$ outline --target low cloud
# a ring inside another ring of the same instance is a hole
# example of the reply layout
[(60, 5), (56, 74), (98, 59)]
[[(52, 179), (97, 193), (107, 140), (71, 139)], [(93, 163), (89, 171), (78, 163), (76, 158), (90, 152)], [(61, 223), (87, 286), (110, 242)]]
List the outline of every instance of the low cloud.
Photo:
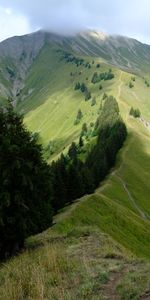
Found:
[[(51, 31), (63, 34), (69, 34), (90, 28), (96, 28), (107, 32), (113, 34), (113, 33), (127, 35), (137, 37), (149, 38), (150, 36), (149, 22), (150, 12), (150, 0), (142, 0), (142, 3), (138, 0), (113, 0), (115, 1), (107, 0), (41, 0), (36, 1), (26, 0), (27, 1), (19, 0), (2, 0), (0, 5), (8, 11), (21, 16), (25, 19), (29, 26), (32, 32), (33, 31), (40, 28), (47, 29)], [(9, 14), (8, 16), (8, 22), (9, 20)]]

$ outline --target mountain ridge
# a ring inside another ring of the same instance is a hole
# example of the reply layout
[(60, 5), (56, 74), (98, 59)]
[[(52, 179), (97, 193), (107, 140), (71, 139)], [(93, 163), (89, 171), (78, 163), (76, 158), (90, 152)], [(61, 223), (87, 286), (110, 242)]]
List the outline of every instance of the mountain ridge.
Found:
[(87, 31), (81, 32), (73, 36), (64, 36), (41, 30), (33, 33), (21, 36), (16, 36), (5, 40), (0, 43), (0, 76), (1, 82), (0, 86), (1, 96), (14, 98), (14, 102), (16, 103), (16, 97), (23, 88), (26, 77), (29, 70), (41, 51), (47, 43), (52, 47), (80, 56), (91, 56), (102, 59), (107, 63), (132, 73), (147, 72), (150, 66), (150, 45), (143, 44), (134, 39), (120, 36), (110, 36), (98, 31)]
[(1, 81), (0, 88), (2, 96), (16, 98), (17, 94), (19, 94), (21, 89), (23, 89), (26, 76), (34, 61), (38, 56), (40, 52), (47, 43), (51, 46), (79, 56), (91, 56), (103, 59), (107, 63), (111, 64), (124, 70), (137, 73), (147, 71), (150, 66), (150, 45), (143, 44), (136, 40), (131, 38), (114, 35), (113, 37), (97, 31), (84, 31), (72, 36), (65, 36), (41, 30), (33, 33), (21, 36), (16, 36), (5, 40), (0, 43), (0, 77)]
[[(60, 158), (61, 153), (66, 155), (72, 142), (79, 144), (79, 137), (85, 123), (88, 131), (83, 136), (84, 146), (78, 156), (82, 161), (95, 141), (91, 133), (96, 120), (100, 115), (106, 96), (113, 95), (117, 100), (121, 116), (126, 124), (128, 131), (127, 139), (117, 158), (115, 167), (96, 191), (91, 195), (86, 195), (70, 206), (65, 207), (61, 213), (55, 217), (56, 224), (51, 228), (37, 236), (31, 237), (26, 241), (27, 251), (13, 259), (1, 268), (0, 290), (3, 299), (9, 299), (28, 296), (33, 299), (41, 298), (41, 291), (44, 291), (44, 296), (59, 299), (66, 299), (66, 290), (70, 299), (100, 299), (111, 299), (113, 293), (114, 299), (146, 299), (149, 294), (149, 278), (150, 240), (149, 236), (150, 224), (148, 216), (150, 216), (150, 204), (149, 200), (150, 190), (149, 184), (150, 176), (150, 137), (148, 127), (150, 120), (150, 113), (149, 90), (150, 86), (149, 47), (136, 41), (129, 41), (121, 37), (107, 42), (103, 40), (100, 44), (92, 37), (81, 36), (60, 38), (56, 35), (38, 33), (21, 39), (22, 46), (27, 38), (26, 50), (27, 56), (20, 62), (20, 57), (24, 48), (18, 49), (16, 60), (4, 55), (0, 62), (0, 80), (11, 99), (15, 99), (16, 110), (24, 115), (24, 124), (34, 135), (43, 147), (44, 157), (49, 163)], [(93, 76), (96, 72), (98, 81), (101, 75), (111, 73), (115, 76), (110, 80), (103, 80), (93, 83)], [(86, 100), (83, 91), (75, 89), (77, 83), (85, 86), (91, 94), (91, 99)], [(31, 58), (28, 43), (28, 37), (31, 42), (36, 38), (37, 46)], [(141, 118), (135, 118), (129, 114), (131, 107), (141, 110)], [(76, 122), (79, 111), (82, 116), (78, 123)], [(21, 80), (19, 77), (23, 68), (23, 72)], [(21, 46), (14, 45), (14, 49)], [(115, 275), (118, 279), (114, 282)], [(125, 46), (120, 49), (121, 44)]]

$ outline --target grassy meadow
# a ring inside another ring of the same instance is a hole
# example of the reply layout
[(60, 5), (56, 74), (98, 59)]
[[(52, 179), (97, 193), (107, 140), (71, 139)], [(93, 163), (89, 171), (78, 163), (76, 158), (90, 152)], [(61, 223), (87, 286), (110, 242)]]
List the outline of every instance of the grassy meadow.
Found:
[[(139, 119), (135, 119), (129, 115), (131, 106), (140, 109), (142, 116), (146, 121), (150, 123), (150, 108), (149, 95), (150, 89), (145, 84), (144, 75), (134, 75), (123, 71), (109, 65), (99, 59), (94, 59), (90, 57), (84, 57), (85, 61), (91, 62), (91, 69), (64, 62), (55, 48), (47, 45), (41, 52), (39, 56), (35, 61), (26, 80), (25, 87), (22, 91), (21, 96), (23, 100), (18, 103), (18, 110), (25, 114), (25, 124), (31, 131), (40, 133), (40, 140), (45, 147), (51, 141), (57, 142), (57, 150), (49, 160), (56, 159), (62, 151), (66, 152), (68, 147), (72, 141), (78, 141), (82, 126), (85, 122), (89, 125), (96, 120), (104, 92), (116, 97), (122, 117), (127, 125), (128, 136), (123, 148), (119, 152), (115, 166), (93, 195), (86, 195), (70, 206), (63, 209), (55, 218), (55, 226), (36, 236), (29, 238), (26, 242), (26, 248), (23, 253), (5, 263), (1, 264), (0, 273), (0, 299), (5, 300), (39, 299), (64, 300), (86, 299), (101, 300), (117, 300), (122, 299), (127, 300), (150, 299), (150, 234), (150, 132)], [(75, 82), (85, 82), (92, 94), (96, 99), (96, 104), (91, 107), (91, 100), (85, 101), (83, 93), (74, 90)], [(103, 81), (95, 85), (90, 82), (94, 72), (106, 72), (110, 67), (116, 78), (109, 81)], [(83, 112), (83, 117), (78, 125), (73, 125), (79, 108)], [(129, 88), (129, 83), (135, 76), (134, 87)], [(100, 62), (100, 68), (95, 67)], [(102, 89), (98, 90), (101, 83)]]

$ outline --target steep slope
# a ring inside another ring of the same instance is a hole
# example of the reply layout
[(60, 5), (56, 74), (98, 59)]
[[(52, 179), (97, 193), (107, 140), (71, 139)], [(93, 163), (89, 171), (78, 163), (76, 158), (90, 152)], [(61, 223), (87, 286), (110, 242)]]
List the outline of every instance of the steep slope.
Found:
[(134, 72), (145, 71), (149, 72), (150, 47), (149, 45), (146, 45), (139, 42), (137, 40), (126, 37), (118, 36), (109, 36), (95, 31), (91, 31), (77, 35), (72, 41), (72, 49), (77, 52), (84, 55), (84, 54), (97, 57), (101, 57), (106, 61), (112, 64), (126, 69)]
[[(118, 102), (120, 111), (128, 129), (128, 137), (124, 146), (118, 156), (115, 168), (111, 171), (109, 175), (93, 195), (83, 197), (55, 217), (56, 224), (44, 233), (28, 239), (25, 253), (5, 264), (0, 269), (0, 299), (91, 299), (135, 299), (149, 299), (149, 278), (150, 240), (149, 236), (150, 226), (150, 203), (149, 199), (150, 191), (149, 185), (150, 179), (150, 133), (149, 129), (150, 117), (149, 86), (150, 75), (149, 68), (150, 46), (144, 45), (134, 40), (121, 37), (111, 37), (93, 32), (80, 34), (75, 37), (62, 37), (42, 32), (16, 39), (13, 46), (13, 38), (0, 45), (1, 71), (0, 75), (2, 102), (5, 95), (15, 95), (17, 110), (23, 112), (26, 126), (34, 132), (38, 132), (40, 140), (46, 148), (52, 141), (55, 146), (54, 152), (47, 157), (50, 161), (57, 158), (63, 150), (64, 154), (72, 141), (78, 141), (82, 126), (86, 122), (90, 130), (90, 124), (95, 122), (98, 115), (104, 93), (115, 96)], [(92, 99), (86, 101), (83, 92), (74, 89), (77, 82), (85, 82), (93, 97), (96, 97), (96, 103), (92, 106)], [(93, 84), (91, 80), (95, 72), (100, 73), (108, 72), (111, 67), (114, 79)], [(131, 107), (140, 109), (142, 115), (141, 119), (136, 119), (128, 115)], [(74, 125), (78, 109), (82, 109), (83, 117), (78, 125)], [(16, 93), (16, 79), (23, 73), (18, 84), (20, 90)], [(11, 70), (15, 71), (17, 75), (10, 80)], [(23, 51), (28, 54), (20, 61)], [(72, 53), (73, 60), (68, 59), (68, 53)], [(129, 87), (129, 82), (133, 82), (133, 88)], [(32, 45), (34, 36), (35, 49)], [(82, 59), (83, 63), (77, 63)]]
[[(111, 210), (106, 209), (109, 213), (110, 224), (103, 222), (99, 225), (102, 230), (107, 232), (128, 248), (139, 255), (143, 248), (142, 256), (148, 256), (149, 250), (149, 243), (147, 227), (149, 223), (150, 210), (149, 199), (150, 190), (149, 189), (149, 151), (150, 138), (148, 128), (145, 127), (143, 123), (129, 116), (129, 111), (131, 106), (140, 108), (144, 120), (150, 121), (149, 108), (149, 87), (145, 84), (145, 80), (139, 76), (134, 76), (134, 87), (129, 89), (129, 83), (134, 74), (124, 72), (105, 63), (99, 58), (94, 60), (93, 65), (93, 57), (82, 56), (85, 65), (82, 64), (78, 66), (73, 62), (67, 61), (59, 50), (58, 44), (46, 44), (42, 49), (32, 65), (25, 82), (25, 88), (21, 91), (20, 100), (18, 103), (18, 110), (25, 113), (25, 122), (32, 131), (40, 133), (40, 138), (45, 147), (52, 141), (55, 146), (54, 154), (49, 156), (49, 160), (56, 158), (62, 150), (65, 154), (71, 142), (78, 139), (83, 123), (89, 124), (96, 121), (104, 92), (108, 94), (112, 94), (117, 98), (122, 116), (127, 124), (129, 136), (126, 145), (123, 149), (120, 159), (120, 166), (110, 176), (107, 180), (105, 185), (97, 191), (95, 197), (101, 203), (98, 211), (106, 217), (105, 205), (108, 206), (108, 200), (111, 204)], [(99, 84), (90, 83), (94, 72), (103, 72), (108, 71), (111, 66), (115, 78), (109, 81), (101, 81), (103, 89), (99, 91)], [(77, 81), (85, 82), (92, 94), (92, 97), (96, 97), (96, 104), (91, 106), (92, 100), (85, 101), (84, 96), (81, 92), (73, 90)], [(73, 125), (79, 108), (82, 110), (83, 117), (78, 125)], [(116, 219), (116, 210), (118, 210), (120, 216), (124, 214), (128, 221), (126, 222), (120, 217), (120, 223), (118, 228), (118, 216)], [(130, 221), (134, 229), (129, 240), (129, 233), (126, 227)], [(147, 232), (140, 241), (141, 232), (141, 227)], [(138, 232), (135, 244), (131, 242), (134, 238), (134, 231)], [(133, 213), (139, 217), (138, 221), (134, 221), (134, 217)], [(90, 68), (85, 67), (86, 63), (90, 63)], [(97, 69), (97, 64), (100, 60), (100, 67)], [(85, 213), (87, 219), (89, 213)], [(126, 225), (122, 227), (122, 222)], [(136, 156), (134, 153), (136, 148)]]
[[(56, 158), (60, 151), (66, 151), (71, 142), (78, 139), (81, 129), (83, 123), (95, 122), (104, 92), (111, 95), (112, 94), (117, 98), (122, 116), (126, 123), (128, 128), (128, 138), (125, 146), (122, 150), (118, 162), (118, 166), (110, 175), (104, 184), (90, 199), (88, 198), (82, 212), (83, 222), (97, 223), (100, 229), (108, 233), (137, 255), (149, 258), (150, 245), (149, 236), (149, 227), (150, 213), (149, 196), (150, 192), (149, 187), (149, 176), (150, 163), (149, 165), (150, 134), (148, 129), (139, 119), (135, 119), (129, 116), (130, 106), (137, 107), (141, 110), (142, 116), (147, 122), (150, 121), (149, 108), (149, 87), (145, 84), (145, 80), (138, 75), (134, 76), (134, 87), (129, 89), (129, 83), (132, 79), (133, 75), (112, 67), (112, 71), (115, 75), (115, 78), (109, 81), (102, 81), (103, 89), (99, 91), (99, 84), (95, 84), (91, 83), (91, 79), (94, 73), (108, 71), (111, 66), (101, 61), (100, 68), (96, 68), (99, 60), (94, 59), (94, 64), (92, 64), (93, 57), (81, 57), (87, 62), (91, 64), (91, 68), (86, 68), (82, 65), (77, 67), (76, 64), (60, 59), (60, 52), (57, 52), (55, 47), (53, 48), (47, 45), (41, 52), (28, 77), (26, 86), (31, 87), (36, 87), (32, 94), (19, 104), (18, 108), (26, 113), (25, 117), (25, 121), (27, 125), (31, 130), (39, 132), (42, 140), (45, 145), (51, 141), (54, 141), (57, 149), (50, 159)], [(91, 100), (85, 101), (83, 94), (79, 91), (74, 90), (76, 81), (85, 82), (92, 93), (92, 97), (95, 96), (97, 103), (91, 107)], [(79, 107), (83, 113), (83, 117), (81, 121), (78, 125), (74, 125), (74, 121)], [(91, 216), (94, 219), (89, 219), (90, 211), (98, 206), (98, 212), (97, 221)], [(42, 66), (45, 71), (38, 82), (36, 74), (42, 71)], [(90, 205), (90, 200), (95, 203), (93, 209)], [(48, 65), (47, 61), (54, 61)], [(46, 85), (43, 87), (42, 79)], [(74, 76), (70, 76), (71, 72)], [(79, 210), (77, 214), (79, 217)]]
[[(113, 196), (113, 190), (117, 185), (119, 192), (116, 188), (116, 198), (123, 202), (124, 205), (133, 210), (139, 215), (140, 209), (137, 209), (138, 204), (145, 215), (150, 214), (148, 197), (149, 193), (148, 181), (149, 179), (149, 152), (144, 152), (149, 146), (149, 133), (148, 129), (142, 122), (132, 119), (129, 115), (129, 111), (132, 106), (140, 109), (146, 125), (150, 121), (149, 108), (149, 88), (145, 82), (148, 82), (150, 75), (146, 73), (144, 74), (144, 70), (149, 54), (150, 47), (142, 44), (132, 39), (121, 37), (111, 37), (95, 32), (82, 33), (74, 37), (65, 37), (43, 32), (38, 32), (33, 34), (21, 37), (17, 37), (9, 39), (0, 44), (1, 74), (2, 78), (1, 83), (8, 93), (8, 90), (15, 95), (15, 101), (17, 105), (17, 110), (21, 112), (25, 115), (25, 122), (29, 129), (39, 134), (40, 141), (46, 149), (51, 143), (54, 148), (52, 153), (46, 155), (47, 159), (51, 160), (55, 158), (63, 151), (66, 153), (68, 147), (72, 141), (78, 140), (83, 124), (87, 123), (90, 131), (90, 125), (96, 121), (104, 92), (108, 94), (112, 94), (117, 98), (122, 115), (128, 127), (129, 135), (127, 146), (130, 150), (125, 152), (126, 162), (123, 167), (110, 178), (111, 183), (107, 189), (106, 196), (110, 195)], [(101, 81), (98, 85), (91, 82), (92, 77), (95, 72), (100, 73), (108, 72), (111, 67), (114, 77), (112, 80)], [(75, 85), (78, 81), (86, 84), (91, 93), (92, 97), (89, 101), (85, 101), (84, 94), (79, 91), (75, 91)], [(142, 68), (142, 77), (138, 74), (134, 78), (134, 87), (130, 90), (129, 83), (133, 77), (132, 73), (138, 71), (136, 70)], [(79, 124), (75, 125), (75, 120), (79, 109), (81, 109), (83, 116)], [(112, 63), (119, 64), (120, 68), (124, 67), (128, 67), (128, 73), (110, 65), (107, 61)], [(134, 156), (134, 148), (136, 144), (141, 145), (137, 149), (138, 155)], [(129, 66), (125, 61), (127, 52), (131, 63)], [(92, 105), (92, 98), (96, 96), (96, 104)], [(118, 54), (118, 49), (122, 49), (121, 47), (127, 50)], [(116, 55), (116, 62), (112, 62), (114, 55)], [(92, 52), (94, 47), (100, 52)], [(109, 55), (104, 60), (104, 53)], [(129, 67), (134, 70), (129, 73)], [(124, 174), (120, 174), (120, 170), (123, 170)], [(19, 86), (19, 90), (17, 90), (17, 81)], [(102, 89), (99, 89), (99, 85), (102, 85)], [(142, 178), (137, 174), (143, 174)], [(78, 52), (78, 55), (72, 52)], [(146, 80), (143, 77), (146, 74)], [(84, 52), (84, 56), (80, 55)]]
[(83, 32), (72, 37), (61, 36), (47, 32), (39, 31), (32, 34), (19, 37), (10, 38), (0, 43), (0, 97), (12, 97), (16, 103), (16, 101), (21, 89), (24, 87), (24, 82), (28, 72), (39, 53), (42, 48), (47, 44), (55, 46), (55, 47), (78, 55), (99, 57), (105, 61), (116, 66), (135, 72), (149, 72), (150, 50), (150, 46), (141, 43), (133, 39), (119, 36), (108, 36), (102, 33), (94, 31)]
[[(45, 146), (52, 140), (59, 144), (60, 144), (62, 150), (63, 148), (78, 137), (83, 124), (85, 123), (89, 124), (96, 121), (96, 120), (104, 91), (110, 90), (113, 83), (115, 82), (114, 79), (103, 82), (103, 89), (99, 90), (99, 84), (97, 85), (92, 84), (91, 81), (94, 72), (98, 70), (96, 66), (97, 64), (96, 59), (94, 64), (91, 63), (93, 59), (89, 57), (82, 57), (84, 64), (77, 66), (76, 64), (68, 62), (62, 57), (62, 53), (57, 51), (57, 48), (49, 45), (46, 45), (41, 51), (34, 63), (32, 68), (29, 73), (25, 83), (25, 87), (21, 93), (17, 109), (25, 114), (25, 122), (31, 130), (40, 134), (40, 135)], [(85, 97), (83, 93), (75, 90), (75, 85), (78, 81), (83, 82), (87, 85), (91, 93), (91, 98), (89, 101), (85, 101)], [(74, 123), (79, 109), (81, 109), (83, 116), (79, 124), (75, 125)], [(102, 63), (99, 71), (104, 72), (109, 70), (111, 66)], [(117, 79), (118, 75), (118, 71), (114, 67), (113, 72)], [(96, 96), (96, 103), (92, 107), (92, 98)], [(86, 63), (91, 64), (90, 68), (85, 67)]]

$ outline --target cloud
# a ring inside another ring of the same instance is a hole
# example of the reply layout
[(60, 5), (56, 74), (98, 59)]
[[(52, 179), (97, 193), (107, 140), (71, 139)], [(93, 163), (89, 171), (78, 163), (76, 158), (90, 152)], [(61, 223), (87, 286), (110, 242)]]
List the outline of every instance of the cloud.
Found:
[(44, 28), (56, 32), (64, 34), (68, 33), (68, 34), (89, 28), (98, 28), (109, 33), (123, 34), (135, 37), (139, 36), (150, 40), (149, 18), (150, 16), (150, 0), (142, 0), (142, 2), (138, 0), (99, 0), (40, 0), (36, 1), (26, 0), (27, 1), (19, 0), (1, 0), (1, 6), (7, 11), (9, 18), (12, 14), (8, 12), (12, 12), (24, 19), (24, 24), (26, 22), (26, 26), (30, 27), (32, 31), (38, 28)]
[(1, 41), (9, 37), (16, 35), (22, 35), (30, 32), (31, 30), (28, 21), (25, 17), (20, 14), (18, 14), (14, 13), (11, 9), (7, 7), (5, 8), (0, 6), (0, 41)]

